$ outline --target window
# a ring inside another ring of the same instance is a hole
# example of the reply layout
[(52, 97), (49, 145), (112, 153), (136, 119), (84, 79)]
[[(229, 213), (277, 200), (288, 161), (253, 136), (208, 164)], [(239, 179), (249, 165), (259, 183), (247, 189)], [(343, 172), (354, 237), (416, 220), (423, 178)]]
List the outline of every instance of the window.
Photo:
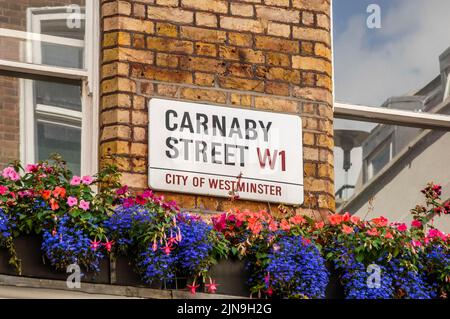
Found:
[[(47, 159), (52, 152), (61, 154), (75, 174), (91, 174), (97, 170), (97, 139), (92, 137), (97, 135), (98, 63), (98, 44), (99, 34), (98, 1), (71, 0), (59, 1), (57, 6), (54, 1), (42, 1), (26, 0), (24, 6), (11, 6), (7, 4), (0, 4), (0, 14), (6, 14), (0, 21), (0, 77), (2, 73), (2, 91), (8, 91), (8, 86), (15, 89), (11, 92), (11, 103), (0, 108), (0, 115), (8, 115), (8, 108), (16, 110), (14, 121), (18, 123), (19, 129), (13, 140), (19, 137), (14, 145), (3, 146), (0, 155), (0, 166), (7, 165), (11, 158), (6, 155), (20, 153), (20, 158), (25, 164)], [(8, 137), (6, 126), (0, 125), (0, 142), (6, 141)], [(20, 150), (11, 150), (15, 147)]]
[(369, 157), (365, 160), (367, 168), (366, 171), (366, 175), (365, 182), (371, 179), (377, 174), (388, 164), (391, 159), (392, 153), (392, 144), (390, 140), (387, 140), (382, 142), (374, 152), (368, 156)]

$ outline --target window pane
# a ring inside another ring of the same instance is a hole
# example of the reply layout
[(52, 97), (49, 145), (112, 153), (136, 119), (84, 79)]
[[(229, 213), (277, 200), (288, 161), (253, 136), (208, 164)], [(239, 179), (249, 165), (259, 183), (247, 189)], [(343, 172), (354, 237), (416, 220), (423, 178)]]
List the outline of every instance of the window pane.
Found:
[(34, 81), (36, 97), (35, 95), (36, 104), (42, 104), (47, 105), (56, 106), (77, 111), (81, 111), (81, 87), (77, 85), (72, 85), (63, 83), (59, 83), (42, 81)]
[[(443, 199), (450, 199), (450, 172), (448, 165), (450, 138), (450, 132), (434, 130), (427, 130), (398, 126), (343, 120), (336, 119), (335, 124), (335, 183), (337, 207), (337, 212), (347, 211), (360, 217), (371, 218), (382, 215), (397, 221), (409, 221), (410, 215), (408, 211), (424, 201), (420, 190), (424, 188), (429, 181), (441, 184), (444, 189)], [(450, 216), (443, 216), (436, 221), (444, 231), (450, 231)]]
[[(450, 28), (450, 0), (350, 0), (340, 1), (333, 1), (334, 26), (333, 33), (334, 41), (335, 98), (337, 102), (427, 112), (436, 112), (436, 107), (442, 101), (450, 68)], [(388, 100), (392, 97), (400, 97), (416, 95), (416, 99), (403, 100), (397, 98)]]
[(76, 174), (80, 174), (81, 146), (81, 130), (80, 128), (61, 125), (57, 124), (38, 121), (37, 126), (37, 146), (38, 160), (47, 160), (52, 153), (57, 153), (61, 155), (67, 163), (69, 168)]
[(0, 170), (14, 160), (22, 160), (26, 164), (47, 159), (53, 153), (59, 153), (68, 162), (69, 166), (75, 173), (80, 174), (81, 134), (81, 89), (80, 85), (41, 81), (4, 76), (0, 75)]
[(6, 1), (0, 1), (0, 59), (5, 59), (31, 63), (84, 69), (85, 8), (85, 0), (50, 1), (34, 0), (25, 0), (17, 4)]

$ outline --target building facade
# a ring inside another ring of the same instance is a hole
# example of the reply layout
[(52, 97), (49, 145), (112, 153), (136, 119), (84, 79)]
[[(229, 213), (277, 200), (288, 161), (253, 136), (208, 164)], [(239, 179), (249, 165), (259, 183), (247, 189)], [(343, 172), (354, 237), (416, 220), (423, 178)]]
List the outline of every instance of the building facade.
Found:
[[(148, 153), (154, 151), (148, 148), (148, 104), (154, 98), (200, 102), (215, 106), (238, 107), (301, 115), (303, 127), (304, 204), (294, 210), (316, 217), (334, 211), (332, 55), (331, 45), (331, 3), (327, 0), (219, 0), (81, 1), (27, 1), (16, 3), (1, 1), (0, 37), (3, 42), (0, 51), (2, 94), (0, 113), (0, 166), (17, 159), (27, 162), (43, 160), (54, 152), (61, 153), (75, 173), (83, 174), (93, 173), (104, 165), (115, 163), (122, 174), (122, 182), (138, 192), (148, 187)], [(215, 197), (186, 195), (164, 192), (165, 198), (174, 199), (185, 209), (205, 211), (222, 211), (234, 208), (257, 210), (271, 210), (270, 205), (262, 199), (256, 202)]]

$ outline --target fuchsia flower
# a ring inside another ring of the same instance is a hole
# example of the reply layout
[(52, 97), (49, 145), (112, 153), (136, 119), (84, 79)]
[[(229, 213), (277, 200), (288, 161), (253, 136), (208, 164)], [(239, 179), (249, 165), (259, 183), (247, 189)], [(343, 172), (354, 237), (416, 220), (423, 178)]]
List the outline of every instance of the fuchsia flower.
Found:
[(422, 223), (421, 222), (417, 220), (413, 220), (411, 224), (412, 227), (415, 228), (420, 228), (422, 227)]
[(167, 242), (166, 246), (165, 246), (161, 248), (166, 255), (168, 255), (172, 252), (170, 251), (173, 250), (173, 247), (168, 243)]
[(97, 250), (99, 246), (101, 243), (101, 241), (97, 241), (93, 240), (95, 241), (91, 241), (91, 249), (93, 250)]
[(75, 186), (76, 186), (80, 185), (81, 181), (81, 178), (78, 176), (73, 176), (70, 182), (70, 185)]
[(75, 206), (79, 203), (78, 202), (77, 198), (76, 198), (72, 196), (70, 196), (69, 198), (68, 196), (67, 203), (69, 207), (71, 207)]
[(187, 288), (190, 292), (190, 293), (195, 295), (196, 293), (196, 289), (199, 288), (199, 285), (195, 285), (195, 281), (191, 284), (193, 285), (189, 285), (188, 283)]
[(398, 225), (397, 230), (401, 232), (403, 232), (407, 230), (407, 225), (405, 223), (401, 223), (403, 224)]
[(445, 241), (446, 239), (446, 235), (442, 232), (437, 229), (430, 229), (427, 237), (432, 239), (435, 238), (439, 238)]
[(108, 252), (110, 252), (112, 248), (112, 246), (114, 243), (114, 241), (108, 241), (103, 244)]
[(83, 184), (88, 185), (92, 184), (93, 180), (93, 177), (89, 176), (83, 176), (81, 180)]
[(205, 284), (205, 285), (208, 289), (208, 293), (209, 292), (214, 294), (216, 292), (218, 284), (213, 280), (210, 279), (210, 283), (209, 284)]
[(272, 287), (269, 287), (266, 292), (266, 293), (270, 298), (273, 294), (273, 290)]
[(20, 175), (17, 173), (13, 167), (9, 166), (10, 167), (7, 167), (3, 170), (2, 175), (5, 179), (8, 179), (12, 181), (16, 181), (20, 179)]
[(9, 191), (8, 187), (1, 185), (0, 186), (0, 195), (4, 195)]
[(82, 200), (80, 200), (79, 207), (85, 211), (87, 211), (90, 207), (90, 202)]

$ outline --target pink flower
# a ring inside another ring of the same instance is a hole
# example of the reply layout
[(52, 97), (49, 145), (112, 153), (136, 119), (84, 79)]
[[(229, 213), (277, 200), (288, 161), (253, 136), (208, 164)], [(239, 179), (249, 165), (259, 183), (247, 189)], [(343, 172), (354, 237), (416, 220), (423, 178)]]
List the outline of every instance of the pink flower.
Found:
[(368, 229), (367, 234), (370, 236), (379, 236), (379, 233), (377, 229), (375, 228), (373, 228), (369, 230)]
[(360, 220), (360, 218), (356, 216), (351, 216), (350, 221), (354, 224), (359, 224)]
[(401, 232), (403, 232), (407, 230), (407, 225), (405, 223), (401, 223), (403, 224), (398, 225), (397, 230)]
[(429, 238), (439, 238), (443, 240), (445, 240), (446, 239), (446, 235), (442, 232), (437, 229), (430, 229), (428, 235)]
[(386, 233), (384, 236), (386, 239), (392, 239), (393, 237), (393, 236), (389, 231), (387, 232)]
[(354, 232), (354, 229), (353, 228), (348, 226), (344, 224), (342, 227), (342, 231), (346, 234), (350, 234)]
[(150, 198), (154, 195), (153, 194), (152, 190), (151, 190), (148, 189), (144, 191), (142, 195), (143, 198)]
[(88, 185), (92, 184), (93, 180), (94, 179), (90, 176), (83, 176), (81, 180), (83, 184)]
[(78, 176), (73, 176), (70, 182), (70, 185), (75, 186), (80, 185), (81, 181), (81, 178)]
[(4, 195), (5, 194), (9, 191), (8, 187), (1, 185), (0, 186), (0, 195)]
[(11, 167), (7, 167), (3, 170), (2, 175), (5, 179), (10, 179), (8, 180), (16, 181), (20, 179), (20, 175), (16, 172), (14, 168), (10, 166)]
[(416, 228), (420, 228), (422, 227), (422, 223), (421, 222), (417, 220), (413, 220), (411, 224), (412, 227)]
[(70, 207), (76, 206), (78, 203), (78, 201), (76, 197), (70, 196), (69, 198), (68, 196), (67, 203), (69, 206)]
[(89, 209), (90, 207), (90, 203), (88, 201), (80, 200), (79, 207), (85, 211)]

